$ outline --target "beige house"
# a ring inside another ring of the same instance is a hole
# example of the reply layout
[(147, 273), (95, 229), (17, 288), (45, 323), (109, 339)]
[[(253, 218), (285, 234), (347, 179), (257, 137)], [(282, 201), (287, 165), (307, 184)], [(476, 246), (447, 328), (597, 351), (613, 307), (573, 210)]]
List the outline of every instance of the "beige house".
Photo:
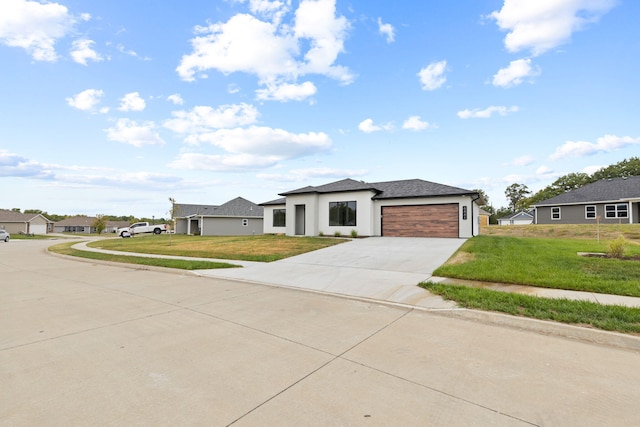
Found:
[(51, 229), (52, 222), (41, 214), (35, 214), (31, 213), (27, 214), (13, 211), (0, 209), (0, 228), (5, 230), (12, 234), (47, 234)]

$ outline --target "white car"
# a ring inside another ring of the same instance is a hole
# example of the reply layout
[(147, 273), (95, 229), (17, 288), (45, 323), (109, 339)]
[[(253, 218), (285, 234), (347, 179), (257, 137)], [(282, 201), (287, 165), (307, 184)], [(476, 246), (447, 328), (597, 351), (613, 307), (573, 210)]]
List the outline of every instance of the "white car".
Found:
[(0, 230), (0, 241), (8, 242), (10, 239), (10, 233), (9, 233), (5, 230)]

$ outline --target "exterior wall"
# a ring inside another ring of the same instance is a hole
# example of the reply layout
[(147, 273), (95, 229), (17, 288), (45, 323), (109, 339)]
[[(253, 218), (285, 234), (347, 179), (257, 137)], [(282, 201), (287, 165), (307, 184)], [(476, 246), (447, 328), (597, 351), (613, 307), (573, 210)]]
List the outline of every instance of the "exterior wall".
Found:
[[(596, 206), (596, 216), (600, 216), (600, 224), (625, 224), (629, 223), (631, 218), (605, 218), (605, 205), (617, 204), (615, 203), (589, 203), (582, 205), (570, 205), (544, 206), (536, 208), (536, 224), (596, 224), (596, 219), (586, 218), (585, 211), (585, 206)], [(560, 220), (551, 220), (551, 209), (554, 207), (560, 207)], [(638, 222), (637, 210), (638, 211), (637, 203), (635, 203), (630, 213), (633, 218), (634, 223)]]
[[(263, 234), (263, 218), (249, 217), (201, 217), (200, 227), (202, 235), (214, 236), (245, 235), (259, 235)], [(247, 226), (243, 225), (243, 220), (247, 220)]]
[(26, 233), (26, 224), (24, 223), (7, 222), (5, 223), (0, 223), (0, 229), (3, 229), (12, 234)]
[[(463, 196), (457, 197), (454, 196), (450, 197), (416, 198), (401, 199), (381, 200), (374, 201), (374, 236), (381, 236), (381, 211), (383, 206), (419, 205), (436, 204), (448, 204), (455, 203), (459, 204), (459, 238), (469, 238), (479, 234), (479, 208), (477, 204), (473, 202), (470, 196)], [(467, 206), (467, 220), (463, 219), (463, 207)]]
[(503, 226), (504, 225), (528, 225), (533, 223), (533, 218), (531, 219), (499, 219), (498, 221), (499, 225)]
[(296, 219), (290, 215), (288, 211), (286, 213), (285, 227), (277, 227), (273, 226), (273, 211), (276, 209), (286, 209), (286, 205), (275, 205), (263, 206), (264, 210), (263, 231), (266, 234), (279, 234), (286, 233), (286, 226), (288, 226), (290, 221), (294, 221)]
[[(337, 232), (344, 236), (349, 236), (354, 229), (359, 236), (369, 236), (373, 235), (373, 202), (371, 199), (375, 193), (368, 191), (360, 191), (358, 192), (345, 192), (324, 194), (320, 194), (318, 198), (318, 216), (317, 220), (318, 224), (318, 233), (322, 232), (326, 235), (333, 235)], [(347, 202), (350, 201), (356, 201), (356, 226), (329, 226), (329, 206), (331, 202)]]
[(315, 236), (319, 234), (318, 225), (318, 194), (313, 194), (309, 194), (291, 195), (286, 197), (286, 214), (287, 218), (286, 225), (286, 234), (290, 236), (296, 236), (296, 205), (305, 205), (305, 229), (304, 235), (309, 236)]
[[(71, 232), (74, 233), (83, 233), (90, 234), (92, 231), (95, 232), (95, 228), (94, 230), (89, 226), (54, 226), (54, 232), (57, 233)], [(74, 227), (76, 231), (67, 231), (65, 230), (69, 227)]]
[(189, 220), (185, 218), (177, 218), (175, 219), (174, 230), (175, 234), (187, 234), (188, 232), (188, 228), (187, 230)]

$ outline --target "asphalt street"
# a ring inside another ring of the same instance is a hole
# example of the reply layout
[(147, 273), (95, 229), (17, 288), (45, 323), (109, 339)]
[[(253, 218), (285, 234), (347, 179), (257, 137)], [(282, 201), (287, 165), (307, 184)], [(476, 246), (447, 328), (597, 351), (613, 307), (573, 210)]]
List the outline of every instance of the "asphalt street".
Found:
[(275, 425), (421, 425), (560, 425), (565, 426), (640, 425), (640, 356), (638, 351), (521, 329), (517, 327), (458, 318), (455, 309), (431, 311), (281, 287), (137, 267), (100, 264), (53, 256), (45, 251), (50, 242), (13, 240), (0, 248), (0, 426), (233, 425), (242, 426)]

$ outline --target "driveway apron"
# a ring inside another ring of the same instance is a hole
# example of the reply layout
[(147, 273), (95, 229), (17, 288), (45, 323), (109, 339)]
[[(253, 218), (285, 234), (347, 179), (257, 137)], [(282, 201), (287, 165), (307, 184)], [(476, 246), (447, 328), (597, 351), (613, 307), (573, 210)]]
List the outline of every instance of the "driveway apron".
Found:
[(355, 240), (271, 263), (253, 265), (240, 269), (221, 269), (198, 271), (203, 276), (233, 279), (280, 286), (299, 288), (329, 293), (396, 302), (431, 308), (453, 308), (455, 304), (443, 300), (418, 287), (417, 284), (430, 278), (434, 270), (441, 265), (464, 243), (463, 239), (387, 237), (373, 237)]

